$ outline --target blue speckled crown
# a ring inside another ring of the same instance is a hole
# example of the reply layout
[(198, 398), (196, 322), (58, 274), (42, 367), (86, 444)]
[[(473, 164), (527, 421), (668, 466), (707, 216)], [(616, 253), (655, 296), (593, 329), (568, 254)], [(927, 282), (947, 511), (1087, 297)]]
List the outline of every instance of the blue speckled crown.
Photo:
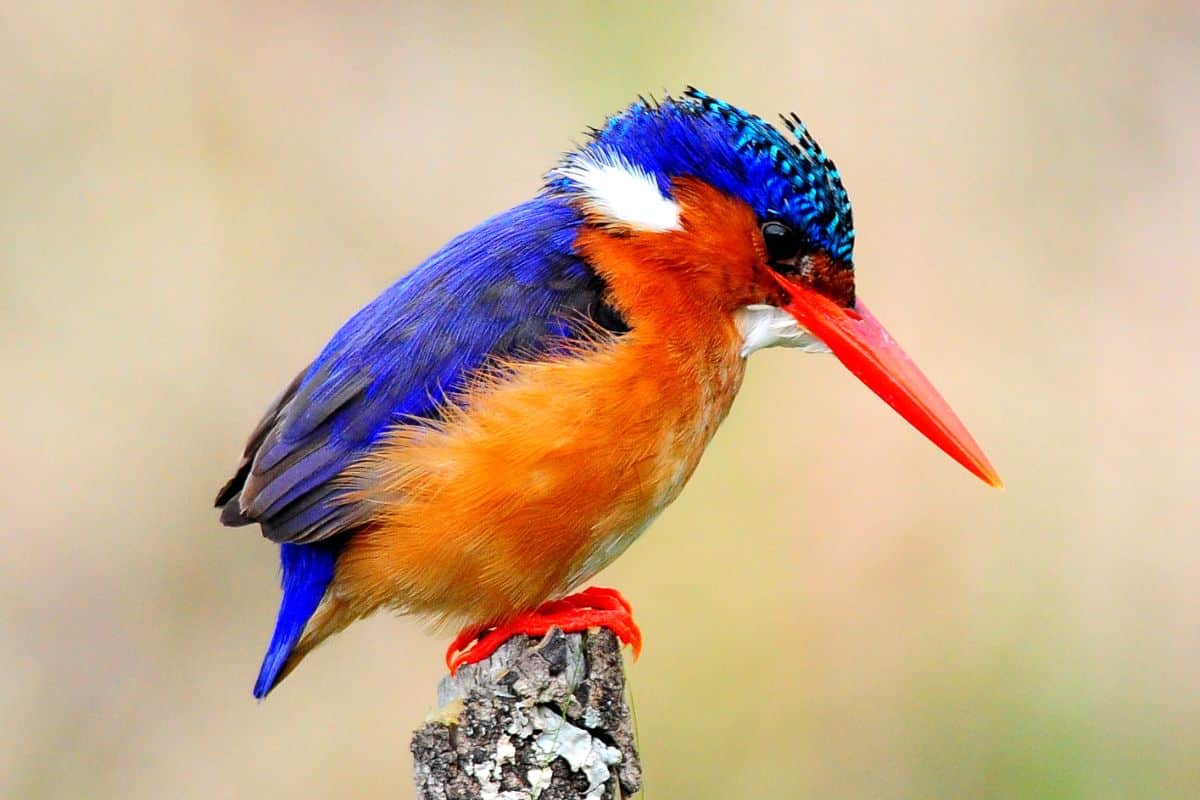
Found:
[[(660, 102), (644, 99), (609, 119), (602, 129), (592, 131), (592, 140), (582, 148), (611, 150), (656, 178), (662, 191), (668, 191), (673, 176), (694, 176), (748, 203), (761, 221), (778, 219), (804, 235), (814, 245), (848, 268), (852, 268), (854, 236), (851, 206), (837, 169), (796, 116), (782, 118), (796, 142), (759, 117), (713, 97), (691, 86), (680, 99), (669, 97)], [(557, 188), (562, 179), (552, 179), (549, 189)]]

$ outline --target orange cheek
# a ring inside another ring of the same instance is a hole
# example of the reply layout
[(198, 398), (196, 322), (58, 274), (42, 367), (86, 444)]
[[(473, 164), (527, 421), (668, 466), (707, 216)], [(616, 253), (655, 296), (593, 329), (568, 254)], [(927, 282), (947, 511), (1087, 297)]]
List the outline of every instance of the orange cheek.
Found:
[(682, 230), (663, 232), (619, 232), (597, 227), (583, 228), (575, 246), (606, 280), (614, 302), (635, 324), (638, 319), (702, 314), (710, 312), (726, 315), (745, 305), (773, 299), (779, 290), (767, 274), (755, 213), (746, 204), (696, 179), (682, 178), (675, 181), (671, 191), (681, 207)]

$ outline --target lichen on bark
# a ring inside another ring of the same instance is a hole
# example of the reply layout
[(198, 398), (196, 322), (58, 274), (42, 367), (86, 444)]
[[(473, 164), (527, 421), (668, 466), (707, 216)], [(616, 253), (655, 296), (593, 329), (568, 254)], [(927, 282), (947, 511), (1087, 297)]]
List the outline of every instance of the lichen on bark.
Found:
[(462, 667), (455, 676), (444, 678), (438, 688), (438, 710), (415, 732), (412, 742), (418, 798), (430, 800), (620, 800), (640, 790), (641, 772), (626, 695), (620, 642), (609, 630), (597, 629), (586, 633), (564, 634), (555, 628), (537, 643), (526, 637), (515, 637), (482, 663)]

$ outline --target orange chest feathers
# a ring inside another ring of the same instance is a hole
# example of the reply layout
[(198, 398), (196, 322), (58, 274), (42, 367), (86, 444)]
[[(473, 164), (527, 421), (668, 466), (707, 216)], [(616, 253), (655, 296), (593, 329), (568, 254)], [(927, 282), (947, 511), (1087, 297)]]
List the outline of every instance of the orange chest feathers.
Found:
[(503, 378), (480, 381), (438, 427), (401, 427), (392, 432), (381, 448), (357, 470), (356, 499), (372, 500), (379, 510), (372, 525), (352, 538), (340, 560), (335, 588), (354, 603), (475, 621), (497, 619), (537, 604), (580, 583), (615, 558), (682, 489), (731, 404), (744, 374), (739, 335), (731, 322), (703, 341), (663, 343), (635, 332), (583, 353), (519, 366)]

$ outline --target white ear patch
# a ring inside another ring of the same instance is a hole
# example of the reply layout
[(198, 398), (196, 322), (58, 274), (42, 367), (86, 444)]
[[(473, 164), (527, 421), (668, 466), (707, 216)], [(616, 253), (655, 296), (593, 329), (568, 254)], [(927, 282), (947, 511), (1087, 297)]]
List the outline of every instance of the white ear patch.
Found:
[(639, 230), (660, 232), (681, 229), (679, 205), (661, 192), (655, 178), (638, 166), (632, 164), (619, 154), (599, 147), (571, 155), (566, 163), (554, 172), (573, 183), (579, 192), (586, 212), (614, 224), (625, 225)]
[(743, 307), (734, 313), (735, 323), (743, 338), (742, 357), (746, 357), (757, 350), (777, 346), (801, 349), (806, 352), (829, 353), (828, 347), (798, 323), (790, 313), (777, 307), (763, 304), (756, 304)]

